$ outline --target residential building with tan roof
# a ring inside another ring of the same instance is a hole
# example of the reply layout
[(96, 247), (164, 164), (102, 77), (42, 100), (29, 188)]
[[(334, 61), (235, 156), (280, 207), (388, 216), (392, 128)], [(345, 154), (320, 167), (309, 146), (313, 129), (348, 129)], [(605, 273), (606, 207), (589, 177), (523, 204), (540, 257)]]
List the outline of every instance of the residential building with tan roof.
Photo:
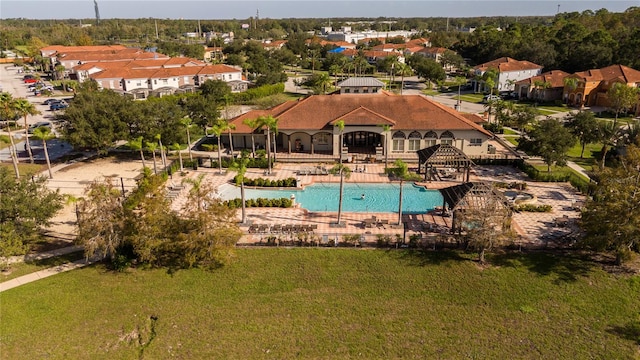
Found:
[[(330, 154), (336, 158), (340, 157), (339, 131), (334, 124), (341, 119), (345, 123), (343, 145), (350, 153), (380, 155), (387, 151), (390, 159), (397, 158), (412, 160), (417, 159), (416, 150), (438, 144), (452, 144), (471, 156), (480, 156), (488, 153), (488, 141), (494, 135), (476, 123), (477, 119), (471, 120), (465, 115), (445, 106), (432, 101), (421, 95), (410, 95), (400, 96), (387, 93), (356, 95), (346, 94), (336, 95), (313, 95), (301, 100), (287, 102), (270, 109), (251, 111), (236, 117), (230, 121), (237, 127), (232, 131), (234, 146), (239, 147), (251, 148), (251, 138), (252, 132), (260, 145), (264, 145), (264, 138), (255, 134), (262, 134), (261, 130), (250, 129), (242, 122), (246, 119), (254, 119), (260, 116), (270, 115), (278, 119), (278, 134), (276, 142), (280, 151)], [(387, 135), (382, 125), (389, 125), (391, 129)]]
[[(488, 69), (495, 69), (498, 73), (498, 77), (494, 88), (498, 91), (511, 91), (515, 89), (515, 82), (540, 75), (543, 67), (532, 62), (516, 60), (509, 57), (503, 57), (489, 62), (478, 65), (473, 68), (476, 76), (482, 76)], [(489, 91), (486, 87), (483, 81), (472, 80), (476, 92)]]
[(448, 49), (440, 47), (425, 47), (416, 52), (416, 54), (417, 54), (424, 57), (432, 59), (439, 63), (441, 62), (441, 58), (442, 56)]
[[(568, 84), (564, 86), (563, 97), (568, 104), (574, 106), (597, 106), (610, 107), (607, 91), (616, 83), (621, 83), (634, 88), (640, 88), (640, 71), (631, 68), (626, 66), (617, 64), (598, 69), (592, 69), (571, 74), (566, 78), (575, 78), (575, 88)], [(640, 114), (640, 100), (633, 110), (634, 114)]]
[(520, 99), (535, 99), (542, 102), (551, 102), (557, 100), (563, 100), (564, 80), (570, 74), (560, 70), (552, 70), (533, 77), (516, 82), (515, 87), (515, 91)]

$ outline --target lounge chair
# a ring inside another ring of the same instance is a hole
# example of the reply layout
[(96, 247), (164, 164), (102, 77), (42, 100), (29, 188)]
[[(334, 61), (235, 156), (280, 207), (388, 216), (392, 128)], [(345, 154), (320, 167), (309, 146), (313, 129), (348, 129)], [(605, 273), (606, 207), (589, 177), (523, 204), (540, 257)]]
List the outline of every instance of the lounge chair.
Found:
[(272, 234), (273, 233), (278, 233), (282, 231), (282, 225), (280, 224), (276, 224), (272, 226), (270, 230)]

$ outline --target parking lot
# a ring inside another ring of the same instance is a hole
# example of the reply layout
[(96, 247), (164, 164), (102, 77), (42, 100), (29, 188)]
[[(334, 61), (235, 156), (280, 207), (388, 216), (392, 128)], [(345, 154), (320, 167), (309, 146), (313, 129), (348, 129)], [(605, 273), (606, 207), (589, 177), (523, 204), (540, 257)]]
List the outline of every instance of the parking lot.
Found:
[[(58, 133), (54, 122), (56, 111), (52, 111), (49, 104), (44, 103), (46, 100), (51, 99), (61, 100), (69, 97), (54, 89), (52, 96), (36, 95), (28, 87), (33, 83), (25, 83), (23, 79), (28, 73), (23, 72), (21, 67), (16, 67), (11, 64), (3, 64), (0, 68), (0, 87), (3, 92), (8, 92), (15, 98), (25, 98), (33, 104), (40, 113), (36, 115), (31, 115), (27, 117), (27, 125), (30, 126), (40, 123), (40, 124), (49, 123), (54, 133)], [(52, 160), (64, 155), (71, 150), (71, 146), (59, 140), (54, 140), (49, 143), (50, 155)], [(28, 155), (24, 148), (24, 130), (13, 133), (16, 143), (19, 160), (22, 161), (28, 159)], [(31, 144), (34, 152), (34, 156), (36, 160), (44, 159), (42, 146), (36, 141), (32, 141)], [(0, 150), (0, 161), (10, 161), (10, 154), (8, 148)], [(24, 119), (20, 119), (18, 123), (24, 127)], [(48, 86), (52, 85), (48, 81), (44, 81), (44, 86)], [(3, 129), (0, 134), (8, 135)]]

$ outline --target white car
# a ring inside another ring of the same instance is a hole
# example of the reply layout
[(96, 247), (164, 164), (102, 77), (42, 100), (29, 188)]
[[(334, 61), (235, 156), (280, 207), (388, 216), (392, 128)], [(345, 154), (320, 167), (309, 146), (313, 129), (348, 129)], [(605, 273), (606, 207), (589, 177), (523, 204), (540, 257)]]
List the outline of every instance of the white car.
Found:
[(502, 99), (497, 95), (485, 95), (482, 100), (483, 103), (488, 103), (490, 101), (494, 101)]

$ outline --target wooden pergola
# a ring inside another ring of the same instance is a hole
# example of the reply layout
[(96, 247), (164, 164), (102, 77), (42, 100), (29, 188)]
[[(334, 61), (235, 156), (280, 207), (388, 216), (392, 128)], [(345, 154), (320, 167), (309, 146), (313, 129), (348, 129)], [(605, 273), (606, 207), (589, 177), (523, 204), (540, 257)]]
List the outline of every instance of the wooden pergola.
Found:
[(464, 221), (470, 221), (475, 216), (486, 218), (491, 218), (491, 223), (502, 226), (504, 228), (509, 228), (511, 224), (511, 218), (513, 211), (512, 206), (508, 199), (490, 183), (486, 182), (468, 182), (448, 187), (439, 190), (443, 198), (443, 211), (449, 210), (453, 212), (452, 231), (463, 231), (465, 226)]
[(446, 144), (438, 144), (417, 151), (419, 161), (418, 174), (424, 174), (424, 180), (443, 180), (438, 169), (455, 169), (458, 173), (462, 168), (466, 172), (465, 177), (465, 181), (469, 181), (471, 166), (474, 165), (473, 161), (466, 156), (466, 154), (454, 146)]

